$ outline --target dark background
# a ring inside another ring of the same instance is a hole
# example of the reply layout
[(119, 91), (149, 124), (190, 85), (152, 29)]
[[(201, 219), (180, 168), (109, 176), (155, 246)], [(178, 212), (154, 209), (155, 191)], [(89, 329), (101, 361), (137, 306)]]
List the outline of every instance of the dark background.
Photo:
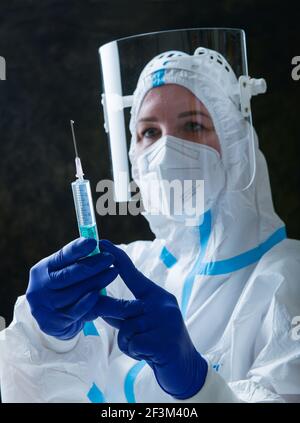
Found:
[[(300, 238), (299, 209), (299, 152), (300, 119), (299, 106), (300, 83), (291, 79), (291, 58), (300, 54), (300, 43), (298, 2), (244, 0), (206, 1), (159, 1), (121, 2), (93, 0), (72, 1), (62, 0), (0, 0), (0, 55), (6, 58), (7, 80), (0, 83), (0, 177), (0, 314), (10, 322), (14, 303), (18, 295), (23, 294), (27, 286), (29, 269), (37, 261), (60, 248), (78, 235), (70, 183), (74, 178), (74, 156), (69, 123), (70, 117), (77, 122), (76, 132), (82, 160), (92, 184), (94, 200), (100, 195), (95, 193), (95, 185), (102, 178), (110, 178), (108, 145), (103, 126), (102, 111), (100, 105), (101, 82), (98, 52), (99, 46), (114, 39), (139, 33), (188, 27), (235, 27), (245, 29), (247, 36), (249, 74), (256, 77), (265, 77), (268, 84), (268, 94), (252, 99), (254, 122), (260, 141), (260, 145), (268, 160), (275, 208), (287, 225), (288, 235), (293, 238)], [(116, 243), (127, 242), (142, 238), (152, 239), (152, 235), (143, 217), (98, 217), (98, 226), (102, 236)]]

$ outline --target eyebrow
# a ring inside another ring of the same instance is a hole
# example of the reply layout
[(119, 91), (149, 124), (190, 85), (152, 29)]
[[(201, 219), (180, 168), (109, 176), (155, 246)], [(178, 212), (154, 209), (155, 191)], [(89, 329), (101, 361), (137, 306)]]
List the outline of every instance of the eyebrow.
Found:
[[(201, 111), (197, 110), (193, 110), (191, 111), (186, 111), (181, 113), (176, 117), (181, 118), (182, 118), (190, 116), (201, 115), (208, 118), (209, 116), (205, 113)], [(147, 117), (143, 118), (139, 118), (138, 123), (141, 122), (154, 122), (158, 121), (158, 118), (156, 117)]]
[(210, 117), (207, 114), (201, 111), (197, 110), (191, 110), (193, 111), (188, 111), (180, 113), (178, 116), (178, 118), (180, 118), (196, 115), (201, 115), (206, 117)]

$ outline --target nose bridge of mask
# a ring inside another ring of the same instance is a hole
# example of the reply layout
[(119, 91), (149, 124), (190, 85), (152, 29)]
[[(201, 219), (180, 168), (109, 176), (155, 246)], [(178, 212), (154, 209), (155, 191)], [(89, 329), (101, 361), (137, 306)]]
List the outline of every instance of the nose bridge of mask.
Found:
[(192, 159), (194, 161), (199, 162), (203, 158), (207, 158), (209, 155), (217, 161), (221, 160), (220, 159), (220, 155), (218, 151), (212, 147), (205, 144), (199, 143), (193, 141), (187, 140), (172, 136), (167, 136), (166, 144), (170, 150), (177, 151), (181, 156)]
[(206, 145), (186, 140), (170, 135), (165, 135), (158, 140), (149, 147), (146, 150), (138, 159), (139, 167), (144, 171), (153, 169), (156, 166), (163, 163), (164, 168), (182, 169), (183, 168), (202, 168), (211, 163), (217, 163), (221, 161), (220, 155), (218, 151), (211, 147)]

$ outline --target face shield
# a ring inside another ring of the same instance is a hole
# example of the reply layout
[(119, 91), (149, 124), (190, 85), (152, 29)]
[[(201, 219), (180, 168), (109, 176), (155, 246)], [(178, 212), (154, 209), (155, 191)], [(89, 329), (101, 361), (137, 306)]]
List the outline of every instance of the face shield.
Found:
[[(133, 176), (140, 188), (143, 182), (155, 190), (155, 179), (163, 180), (170, 185), (173, 181), (186, 182), (190, 180), (192, 184), (181, 187), (185, 200), (192, 198), (199, 187), (204, 190), (207, 208), (221, 191), (242, 191), (250, 187), (255, 176), (255, 141), (251, 113), (250, 100), (253, 95), (265, 92), (266, 86), (264, 79), (256, 79), (248, 77), (245, 37), (244, 31), (236, 29), (185, 29), (139, 35), (114, 41), (104, 45), (99, 50), (101, 62), (103, 87), (102, 102), (105, 122), (104, 126), (109, 138), (116, 201), (129, 201), (131, 197), (129, 182)], [(129, 171), (129, 156), (132, 166), (132, 175)], [(204, 181), (204, 186), (197, 181)]]

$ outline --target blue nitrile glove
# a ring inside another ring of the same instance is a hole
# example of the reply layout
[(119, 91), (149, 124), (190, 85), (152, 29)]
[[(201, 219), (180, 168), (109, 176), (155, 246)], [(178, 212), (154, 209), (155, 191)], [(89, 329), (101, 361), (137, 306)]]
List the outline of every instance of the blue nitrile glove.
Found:
[(118, 270), (121, 277), (137, 300), (127, 301), (127, 310), (134, 306), (136, 312), (138, 302), (143, 306), (141, 312), (137, 312), (135, 317), (124, 318), (124, 312), (120, 316), (119, 311), (124, 311), (125, 301), (123, 299), (123, 307), (120, 307), (119, 301), (107, 296), (100, 299), (98, 304), (101, 311), (99, 315), (110, 324), (119, 329), (118, 338), (118, 344), (121, 351), (136, 360), (145, 360), (151, 367), (159, 384), (163, 390), (177, 399), (184, 399), (192, 397), (203, 387), (207, 372), (207, 363), (198, 352), (191, 341), (175, 296), (157, 285), (142, 274), (134, 265), (126, 253), (105, 239), (99, 242), (100, 248), (112, 254), (115, 258), (114, 265)]
[(31, 268), (29, 283), (26, 295), (31, 311), (41, 330), (47, 334), (63, 340), (72, 339), (83, 327), (85, 322), (93, 320), (98, 317), (95, 313), (95, 306), (98, 311), (97, 304), (100, 291), (114, 280), (118, 273), (114, 266), (110, 267), (114, 261), (114, 257), (110, 254), (105, 252), (89, 257), (85, 257), (95, 249), (97, 241), (91, 238), (78, 238), (65, 246), (54, 254), (41, 260)]

